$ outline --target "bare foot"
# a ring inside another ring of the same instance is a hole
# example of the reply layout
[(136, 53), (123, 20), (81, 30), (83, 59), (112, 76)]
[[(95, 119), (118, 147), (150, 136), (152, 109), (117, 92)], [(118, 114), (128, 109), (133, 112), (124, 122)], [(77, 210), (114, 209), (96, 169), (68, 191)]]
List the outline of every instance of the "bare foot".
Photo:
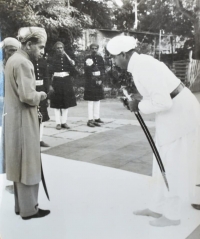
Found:
[(166, 218), (166, 217), (163, 216), (159, 218), (149, 222), (149, 223), (151, 226), (160, 227), (172, 226), (176, 226), (180, 224), (181, 221), (179, 220), (171, 220)]
[(141, 216), (148, 216), (156, 218), (159, 218), (163, 215), (152, 211), (148, 209), (143, 209), (145, 210), (140, 210), (133, 212), (133, 214)]

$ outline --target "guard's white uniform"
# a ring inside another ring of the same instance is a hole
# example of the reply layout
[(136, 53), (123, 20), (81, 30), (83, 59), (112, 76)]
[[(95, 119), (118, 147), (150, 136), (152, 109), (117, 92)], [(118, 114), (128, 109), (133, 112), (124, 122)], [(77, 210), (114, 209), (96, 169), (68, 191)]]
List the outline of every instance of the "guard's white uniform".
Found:
[(198, 183), (200, 183), (200, 105), (190, 90), (185, 87), (175, 98), (171, 99), (170, 94), (180, 83), (180, 80), (170, 71), (166, 65), (150, 56), (141, 54), (134, 53), (131, 58), (128, 65), (128, 71), (132, 73), (135, 84), (138, 90), (143, 97), (138, 106), (141, 112), (145, 114), (156, 113), (155, 126), (156, 124), (156, 137), (155, 135), (156, 144), (165, 167), (167, 179), (169, 183), (170, 191), (168, 193), (155, 158), (153, 164), (153, 178), (156, 183), (156, 188), (153, 194), (155, 196), (149, 206), (151, 210), (161, 213), (168, 218), (174, 220), (180, 219), (179, 209), (181, 204), (180, 202), (186, 201), (189, 203), (200, 203), (200, 198), (197, 194), (200, 188), (195, 186)]

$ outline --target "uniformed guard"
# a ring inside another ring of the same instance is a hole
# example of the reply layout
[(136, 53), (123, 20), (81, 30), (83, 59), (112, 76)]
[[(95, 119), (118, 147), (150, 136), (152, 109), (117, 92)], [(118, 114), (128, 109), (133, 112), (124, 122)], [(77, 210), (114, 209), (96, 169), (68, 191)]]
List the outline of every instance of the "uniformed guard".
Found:
[(61, 42), (56, 42), (53, 48), (54, 49), (56, 54), (55, 54), (51, 63), (50, 71), (52, 76), (52, 82), (50, 88), (51, 95), (50, 98), (50, 108), (54, 108), (56, 124), (56, 129), (59, 130), (62, 128), (68, 129), (70, 128), (67, 124), (68, 108), (76, 106), (76, 99), (73, 87), (72, 78), (76, 73), (75, 67), (75, 61), (71, 59), (65, 51), (64, 48), (64, 44)]
[(88, 100), (88, 120), (87, 124), (89, 127), (102, 126), (98, 123), (104, 123), (100, 118), (100, 100), (104, 99), (103, 82), (105, 75), (105, 70), (104, 61), (101, 55), (98, 54), (99, 45), (93, 43), (90, 47), (91, 54), (87, 56), (86, 55), (84, 71), (85, 69), (85, 83), (84, 100)]
[[(37, 60), (39, 61), (34, 62), (34, 67), (36, 79), (36, 91), (41, 92), (39, 91), (43, 91), (47, 94), (49, 91), (49, 77), (47, 63), (45, 58), (41, 58)], [(46, 99), (42, 101), (41, 100), (39, 107), (39, 111), (41, 112), (42, 116), (42, 122), (40, 125), (40, 146), (43, 147), (49, 147), (49, 145), (42, 140), (43, 137), (44, 123), (50, 119), (49, 117), (47, 107), (48, 109), (48, 100)]]

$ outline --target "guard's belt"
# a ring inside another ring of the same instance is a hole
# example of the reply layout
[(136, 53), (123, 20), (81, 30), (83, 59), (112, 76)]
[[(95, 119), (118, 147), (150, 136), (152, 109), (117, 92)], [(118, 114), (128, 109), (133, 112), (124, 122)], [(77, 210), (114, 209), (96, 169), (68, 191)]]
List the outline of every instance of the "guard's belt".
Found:
[(170, 95), (172, 99), (175, 97), (182, 91), (185, 86), (183, 83), (180, 83), (176, 89), (172, 92), (171, 91)]
[(71, 75), (69, 73), (69, 72), (54, 72), (54, 76), (57, 77), (63, 77)]
[(95, 76), (100, 76), (101, 75), (100, 71), (95, 71), (97, 72), (92, 72), (92, 75)]
[(36, 80), (36, 86), (40, 86), (43, 85), (43, 80)]

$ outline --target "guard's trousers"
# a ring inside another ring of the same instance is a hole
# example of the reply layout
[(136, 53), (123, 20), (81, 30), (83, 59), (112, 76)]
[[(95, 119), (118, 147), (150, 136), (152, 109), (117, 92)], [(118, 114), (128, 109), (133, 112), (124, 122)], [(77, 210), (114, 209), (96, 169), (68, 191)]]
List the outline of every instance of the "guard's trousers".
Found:
[(69, 109), (54, 109), (55, 117), (56, 124), (65, 124), (67, 122), (68, 110)]
[(100, 101), (88, 101), (88, 118), (89, 120), (98, 119), (100, 118)]
[(15, 212), (20, 214), (21, 217), (26, 217), (31, 216), (37, 213), (38, 209), (38, 198), (39, 184), (31, 185), (26, 185), (21, 183), (15, 182), (14, 183), (14, 187), (15, 205)]

